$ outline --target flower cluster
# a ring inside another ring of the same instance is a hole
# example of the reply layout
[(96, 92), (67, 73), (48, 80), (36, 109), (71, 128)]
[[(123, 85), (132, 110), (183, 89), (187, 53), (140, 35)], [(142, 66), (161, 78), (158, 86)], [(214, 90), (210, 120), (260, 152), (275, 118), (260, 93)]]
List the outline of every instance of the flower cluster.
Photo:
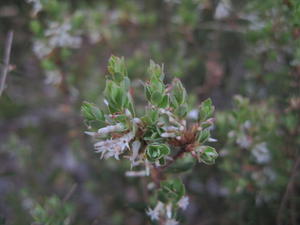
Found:
[(43, 58), (48, 55), (56, 48), (64, 48), (62, 47), (71, 48), (79, 48), (81, 44), (81, 38), (80, 36), (71, 34), (71, 24), (67, 22), (62, 23), (62, 24), (55, 22), (51, 23), (50, 22), (48, 29), (45, 30), (44, 35), (47, 39), (47, 41), (43, 40), (38, 40), (34, 43), (33, 50), (38, 57), (42, 59)]
[[(82, 112), (89, 130), (84, 132), (95, 139), (95, 146), (96, 153), (101, 153), (101, 158), (106, 159), (112, 157), (119, 160), (121, 156), (130, 160), (131, 168), (140, 167), (136, 170), (129, 171), (125, 174), (130, 177), (137, 176), (151, 176), (157, 188), (156, 196), (157, 202), (154, 209), (149, 208), (147, 214), (154, 220), (164, 221), (164, 224), (176, 224), (175, 212), (178, 208), (185, 209), (188, 204), (188, 198), (184, 196), (185, 190), (184, 186), (180, 180), (163, 180), (161, 174), (166, 169), (171, 168), (175, 169), (177, 161), (184, 160), (190, 156), (189, 161), (195, 159), (206, 164), (213, 164), (218, 155), (214, 148), (204, 144), (210, 140), (210, 131), (214, 122), (212, 116), (214, 108), (210, 99), (203, 101), (198, 111), (197, 121), (193, 124), (189, 125), (187, 121), (188, 108), (186, 91), (179, 79), (174, 79), (170, 85), (165, 85), (163, 67), (151, 61), (148, 70), (150, 79), (144, 83), (145, 94), (148, 104), (141, 115), (137, 115), (133, 100), (132, 91), (126, 68), (124, 59), (113, 56), (109, 59), (108, 70), (110, 74), (107, 78), (104, 94), (105, 98), (104, 102), (108, 111), (103, 111), (93, 104), (84, 101), (82, 108)], [(190, 163), (190, 168), (195, 164)]]

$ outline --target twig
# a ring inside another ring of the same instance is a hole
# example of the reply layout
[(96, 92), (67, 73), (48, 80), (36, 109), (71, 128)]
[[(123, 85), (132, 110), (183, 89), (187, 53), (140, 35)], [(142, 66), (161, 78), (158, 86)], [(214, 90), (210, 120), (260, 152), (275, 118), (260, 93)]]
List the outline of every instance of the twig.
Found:
[(76, 183), (74, 184), (73, 184), (71, 188), (65, 196), (64, 195), (63, 202), (66, 202), (73, 194), (77, 188), (78, 184)]
[(176, 155), (174, 155), (170, 161), (163, 166), (162, 165), (161, 169), (165, 169), (172, 165), (172, 164), (186, 152), (186, 148), (184, 147), (182, 148), (178, 151)]
[(1, 76), (0, 91), (0, 96), (2, 95), (3, 91), (4, 91), (6, 78), (9, 70), (9, 63), (10, 59), (11, 49), (13, 38), (13, 31), (9, 31), (7, 35), (7, 37), (5, 46), (4, 59), (4, 64)]
[(298, 157), (294, 165), (293, 169), (291, 173), (290, 179), (287, 185), (285, 193), (282, 199), (278, 213), (277, 220), (277, 225), (282, 225), (282, 220), (284, 208), (285, 207), (287, 202), (289, 198), (290, 193), (292, 192), (295, 180), (297, 176), (297, 170), (300, 165), (300, 157)]
[(172, 158), (172, 159), (163, 166), (159, 167), (154, 167), (151, 174), (153, 182), (155, 183), (157, 188), (161, 187), (160, 186), (160, 181), (164, 179), (164, 170), (171, 166), (174, 163), (180, 158), (181, 158), (183, 154), (187, 151), (186, 149), (186, 145), (185, 147), (182, 147)]

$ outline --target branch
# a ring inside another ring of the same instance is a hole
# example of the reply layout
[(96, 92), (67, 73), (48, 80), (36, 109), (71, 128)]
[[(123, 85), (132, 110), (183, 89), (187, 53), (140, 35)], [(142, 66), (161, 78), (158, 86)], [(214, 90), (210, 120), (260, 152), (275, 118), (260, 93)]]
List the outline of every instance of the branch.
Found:
[(160, 181), (164, 179), (164, 175), (163, 174), (165, 169), (172, 165), (175, 162), (186, 152), (186, 147), (182, 147), (172, 158), (171, 160), (167, 162), (164, 166), (158, 167), (154, 167), (152, 172), (151, 175), (153, 181), (156, 185), (157, 189), (160, 185)]
[(4, 58), (4, 62), (3, 69), (1, 74), (0, 91), (0, 96), (2, 95), (3, 91), (4, 91), (6, 78), (9, 70), (9, 63), (10, 59), (11, 49), (13, 38), (13, 31), (9, 31), (7, 35), (7, 37), (5, 47)]
[(180, 149), (176, 154), (177, 155), (174, 155), (170, 161), (163, 166), (162, 165), (161, 169), (165, 169), (172, 165), (172, 164), (186, 152), (186, 148), (184, 147)]
[(277, 225), (281, 225), (282, 224), (281, 222), (283, 218), (284, 210), (285, 207), (287, 202), (289, 199), (290, 194), (292, 191), (296, 177), (297, 177), (298, 168), (300, 165), (300, 157), (298, 157), (294, 165), (294, 167), (291, 173), (291, 176), (287, 186), (286, 189), (285, 193), (282, 199), (278, 213), (277, 220)]

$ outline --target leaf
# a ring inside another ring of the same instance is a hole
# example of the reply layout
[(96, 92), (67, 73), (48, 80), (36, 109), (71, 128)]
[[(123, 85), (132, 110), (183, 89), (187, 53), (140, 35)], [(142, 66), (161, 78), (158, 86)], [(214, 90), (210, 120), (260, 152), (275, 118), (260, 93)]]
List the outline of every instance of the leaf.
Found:
[(158, 106), (161, 102), (163, 98), (162, 94), (159, 92), (156, 91), (152, 93), (151, 96), (151, 103)]
[(147, 159), (148, 157), (149, 161), (154, 162), (157, 160), (161, 159), (161, 158), (170, 153), (170, 149), (166, 144), (154, 143), (149, 145), (148, 144), (146, 151)]
[(218, 154), (214, 148), (209, 146), (202, 146), (200, 155), (199, 160), (204, 163), (208, 165), (211, 165), (215, 163), (215, 160), (218, 156)]
[(125, 76), (123, 80), (120, 84), (120, 87), (124, 90), (129, 91), (131, 82), (130, 83), (130, 79), (126, 76), (126, 78)]
[(149, 86), (145, 85), (145, 94), (148, 101), (151, 101), (151, 90)]
[(180, 105), (186, 102), (186, 91), (181, 82), (179, 79), (174, 79), (172, 83), (172, 89), (171, 93), (174, 97), (174, 101), (175, 99), (177, 103), (177, 105)]
[(160, 184), (161, 187), (160, 188), (158, 195), (159, 200), (166, 203), (166, 202), (170, 202), (170, 201), (175, 203), (179, 201), (185, 194), (185, 188), (183, 183), (178, 179), (174, 179), (172, 180), (162, 181)]
[(183, 104), (176, 108), (175, 113), (178, 117), (183, 118), (187, 115), (188, 107), (186, 104)]
[(199, 115), (200, 121), (203, 121), (207, 119), (212, 116), (212, 115), (214, 111), (214, 105), (213, 107), (211, 99), (206, 99), (206, 100), (202, 102), (200, 106)]
[(184, 157), (179, 159), (175, 162), (169, 167), (166, 170), (166, 172), (171, 173), (177, 173), (186, 172), (190, 170), (194, 167), (196, 162), (195, 158), (194, 158), (189, 154)]
[(158, 106), (161, 108), (167, 108), (169, 105), (169, 100), (168, 95), (165, 95), (162, 100)]
[(159, 113), (158, 111), (154, 109), (148, 108), (146, 111), (145, 115), (142, 119), (144, 122), (150, 125), (152, 125), (156, 123), (158, 119)]
[(148, 68), (148, 72), (152, 78), (153, 77), (159, 79), (161, 81), (163, 81), (164, 78), (163, 65), (156, 64), (153, 60), (150, 60), (150, 64)]
[(127, 93), (124, 87), (121, 87), (113, 81), (107, 79), (105, 91), (104, 89), (105, 96), (109, 104), (109, 108), (112, 114), (113, 113), (114, 113), (122, 111), (123, 109), (128, 107), (129, 102), (129, 98)]
[(105, 121), (104, 114), (99, 108), (92, 104), (88, 102), (85, 102), (82, 104), (81, 111), (83, 115), (86, 120), (91, 121), (95, 120), (98, 121), (103, 122)]
[(164, 93), (165, 89), (165, 87), (162, 81), (158, 79), (154, 78), (153, 77), (150, 81), (150, 94), (152, 94), (154, 92), (158, 92), (162, 94)]
[(108, 63), (108, 70), (111, 75), (112, 75), (114, 82), (115, 80), (118, 84), (119, 83), (122, 81), (123, 81), (124, 77), (127, 76), (127, 71), (125, 63), (124, 57), (122, 57), (120, 58), (112, 55), (109, 60)]
[(205, 143), (209, 138), (210, 136), (210, 131), (207, 129), (201, 131), (200, 132), (197, 138), (197, 141), (201, 144)]

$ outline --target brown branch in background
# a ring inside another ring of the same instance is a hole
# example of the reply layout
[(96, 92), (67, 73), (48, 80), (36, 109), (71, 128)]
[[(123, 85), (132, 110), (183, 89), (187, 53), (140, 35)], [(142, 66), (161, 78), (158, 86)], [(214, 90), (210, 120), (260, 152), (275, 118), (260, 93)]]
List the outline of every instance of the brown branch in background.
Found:
[(78, 186), (78, 184), (76, 183), (74, 184), (73, 184), (71, 188), (64, 197), (63, 200), (63, 202), (66, 202), (68, 199), (69, 201), (69, 199), (73, 194), (76, 190)]
[(205, 78), (206, 76), (204, 84), (201, 87), (197, 88), (197, 93), (201, 96), (206, 96), (210, 95), (210, 92), (221, 84), (222, 80), (224, 77), (224, 67), (220, 61), (220, 57), (221, 57), (219, 53), (214, 51), (208, 54), (208, 57), (205, 63), (206, 73)]
[(0, 96), (1, 96), (5, 88), (5, 84), (7, 75), (9, 70), (9, 63), (10, 59), (11, 49), (13, 38), (13, 31), (9, 31), (7, 35), (7, 37), (5, 45), (4, 59), (4, 63), (3, 68), (1, 74), (0, 91)]
[(298, 172), (298, 168), (300, 165), (300, 158), (299, 156), (295, 162), (293, 169), (291, 173), (290, 179), (287, 185), (287, 187), (281, 202), (280, 205), (279, 211), (278, 212), (277, 221), (277, 225), (281, 225), (283, 224), (282, 221), (284, 213), (284, 209), (289, 199), (289, 197), (293, 191), (294, 184), (299, 171)]

